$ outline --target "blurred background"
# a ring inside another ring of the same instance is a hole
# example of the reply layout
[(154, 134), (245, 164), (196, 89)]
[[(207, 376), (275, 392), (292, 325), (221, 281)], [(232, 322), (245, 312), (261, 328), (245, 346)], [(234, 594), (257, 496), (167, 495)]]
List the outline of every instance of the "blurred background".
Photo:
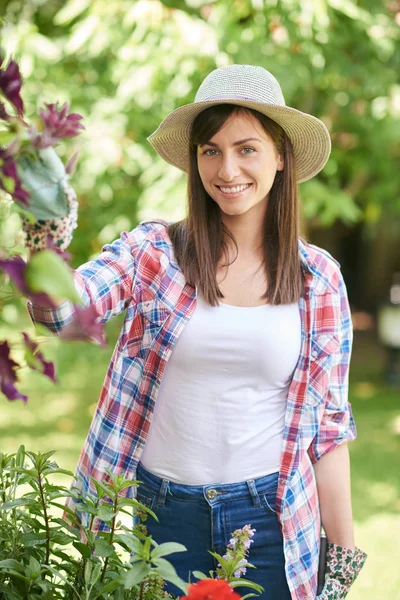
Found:
[[(1, 0), (1, 46), (19, 63), (24, 80), (22, 91), (27, 121), (46, 102), (70, 102), (71, 110), (84, 116), (85, 133), (58, 150), (64, 161), (77, 149), (81, 152), (77, 170), (71, 181), (80, 199), (79, 226), (69, 250), (75, 267), (99, 253), (103, 244), (136, 226), (140, 220), (158, 216), (174, 222), (185, 215), (186, 176), (157, 157), (146, 140), (170, 110), (192, 101), (199, 84), (212, 69), (231, 63), (258, 64), (270, 70), (280, 81), (287, 104), (322, 118), (331, 133), (333, 148), (328, 164), (317, 177), (300, 185), (303, 236), (331, 252), (340, 261), (348, 289), (355, 330), (350, 392), (359, 438), (350, 445), (356, 541), (370, 556), (350, 595), (352, 600), (400, 600), (400, 458), (400, 377), (399, 372), (400, 316), (400, 0), (363, 0), (184, 0)], [(33, 451), (54, 449), (60, 466), (74, 470), (99, 395), (108, 364), (124, 316), (107, 324), (108, 348), (58, 340), (39, 331), (41, 347), (47, 359), (56, 361), (58, 386), (27, 369), (20, 372), (20, 390), (30, 396), (27, 404), (0, 399), (0, 451), (15, 452), (21, 443)], [(0, 338), (14, 341), (17, 354), (21, 329), (34, 334), (22, 299), (3, 281), (0, 290)], [(0, 221), (0, 240), (8, 248), (22, 249), (19, 216), (3, 217)]]

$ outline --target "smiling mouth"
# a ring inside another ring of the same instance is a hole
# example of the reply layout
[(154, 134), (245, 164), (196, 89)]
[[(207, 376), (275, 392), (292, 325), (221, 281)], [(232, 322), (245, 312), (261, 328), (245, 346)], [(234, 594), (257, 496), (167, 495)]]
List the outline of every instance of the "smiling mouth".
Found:
[(237, 194), (242, 192), (246, 190), (251, 187), (251, 183), (247, 184), (245, 184), (234, 186), (216, 186), (217, 188), (225, 194)]

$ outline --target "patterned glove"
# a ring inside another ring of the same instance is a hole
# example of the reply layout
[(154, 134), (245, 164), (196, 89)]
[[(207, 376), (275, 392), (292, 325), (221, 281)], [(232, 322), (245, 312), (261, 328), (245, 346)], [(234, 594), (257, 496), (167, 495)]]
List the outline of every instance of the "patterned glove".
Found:
[(346, 597), (352, 584), (353, 584), (365, 562), (368, 555), (358, 548), (352, 549), (344, 548), (332, 543), (328, 544), (327, 558), (326, 577), (324, 587), (321, 593), (317, 598), (320, 600), (341, 600)]
[(65, 181), (62, 185), (68, 201), (69, 211), (67, 215), (63, 218), (43, 220), (38, 220), (33, 225), (22, 215), (22, 227), (26, 235), (25, 246), (32, 251), (45, 250), (48, 246), (48, 235), (52, 238), (54, 245), (62, 250), (66, 250), (72, 239), (74, 230), (77, 226), (78, 204), (76, 194), (73, 188)]

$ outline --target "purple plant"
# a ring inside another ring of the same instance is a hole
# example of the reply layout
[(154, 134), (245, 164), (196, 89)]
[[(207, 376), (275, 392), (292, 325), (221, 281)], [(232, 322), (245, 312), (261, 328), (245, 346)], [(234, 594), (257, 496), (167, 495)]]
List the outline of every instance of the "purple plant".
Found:
[(52, 380), (54, 383), (58, 383), (55, 374), (55, 368), (52, 362), (45, 361), (44, 357), (42, 353), (38, 351), (38, 343), (32, 340), (26, 332), (22, 332), (26, 349), (28, 350), (31, 356), (31, 360), (28, 363), (29, 367), (34, 370), (41, 372), (45, 376)]
[[(227, 546), (226, 554), (224, 554), (222, 558), (230, 564), (233, 562), (236, 567), (232, 575), (236, 578), (239, 578), (246, 574), (249, 564), (247, 558), (251, 544), (253, 543), (253, 539), (256, 530), (251, 528), (251, 525), (247, 524), (243, 528), (235, 530)], [(218, 564), (216, 572), (217, 574), (217, 578), (226, 578), (227, 574), (221, 564)]]
[(26, 282), (25, 277), (27, 266), (28, 266), (25, 260), (20, 256), (13, 256), (12, 258), (0, 260), (0, 269), (7, 273), (13, 282), (22, 293), (23, 295), (27, 296), (35, 303), (46, 308), (55, 308), (56, 306), (53, 300), (45, 293), (32, 291)]
[(62, 331), (60, 336), (62, 339), (79, 340), (85, 341), (94, 340), (100, 345), (104, 347), (107, 345), (104, 337), (104, 326), (99, 320), (99, 316), (94, 305), (83, 308), (75, 304), (75, 313), (73, 319)]
[(2, 68), (4, 57), (0, 57), (0, 90), (8, 101), (14, 106), (18, 114), (22, 117), (24, 110), (24, 106), (20, 94), (22, 83), (22, 79), (18, 65), (14, 60), (10, 60), (6, 68)]
[[(9, 115), (3, 102), (0, 102), (0, 119), (4, 121), (15, 137), (5, 148), (0, 148), (0, 189), (8, 192), (15, 201), (31, 212), (38, 218), (50, 218), (66, 216), (66, 205), (62, 182), (76, 165), (76, 155), (72, 156), (65, 169), (57, 155), (51, 155), (50, 150), (63, 140), (79, 135), (84, 128), (81, 115), (74, 113), (69, 114), (69, 104), (47, 103), (39, 112), (41, 124), (41, 130), (24, 122), (24, 106), (20, 95), (22, 84), (22, 78), (17, 63), (11, 58), (7, 66), (3, 65), (4, 58), (0, 58), (0, 94), (15, 108), (16, 116)], [(49, 215), (46, 217), (46, 205)]]
[(83, 117), (75, 113), (68, 114), (69, 110), (69, 104), (65, 103), (61, 108), (58, 108), (58, 102), (55, 104), (45, 104), (47, 110), (40, 110), (40, 116), (44, 125), (44, 129), (42, 133), (38, 132), (31, 126), (30, 133), (33, 146), (39, 149), (57, 145), (61, 140), (73, 137), (79, 134), (84, 127), (80, 122)]
[(15, 384), (18, 381), (16, 371), (21, 366), (10, 357), (10, 347), (7, 341), (4, 341), (0, 343), (0, 388), (2, 393), (10, 400), (22, 399), (25, 403), (27, 400), (27, 396), (21, 393), (16, 389)]

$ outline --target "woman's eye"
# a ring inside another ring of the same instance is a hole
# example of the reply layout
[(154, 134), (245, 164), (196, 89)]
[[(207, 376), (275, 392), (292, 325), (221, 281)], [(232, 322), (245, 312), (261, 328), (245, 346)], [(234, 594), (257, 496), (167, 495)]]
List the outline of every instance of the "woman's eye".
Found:
[(204, 155), (209, 156), (214, 156), (214, 153), (218, 152), (216, 150), (208, 149), (203, 152)]
[(242, 149), (242, 150), (244, 154), (249, 154), (255, 152), (255, 149), (251, 147), (246, 147)]

